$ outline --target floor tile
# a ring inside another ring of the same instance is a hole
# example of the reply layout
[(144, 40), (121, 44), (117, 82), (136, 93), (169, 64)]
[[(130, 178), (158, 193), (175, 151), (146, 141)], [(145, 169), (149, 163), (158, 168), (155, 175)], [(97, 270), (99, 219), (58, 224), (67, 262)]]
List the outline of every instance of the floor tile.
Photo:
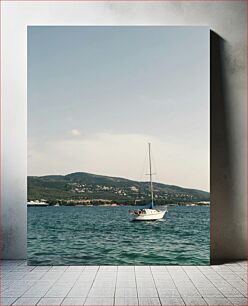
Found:
[(87, 285), (81, 284), (80, 285), (74, 286), (72, 287), (70, 291), (69, 291), (67, 296), (70, 297), (87, 297), (87, 296), (90, 290), (91, 286), (92, 285), (85, 284)]
[(180, 297), (180, 295), (177, 289), (171, 289), (161, 288), (157, 288), (158, 293), (159, 297)]
[(59, 279), (62, 275), (62, 272), (51, 272), (49, 271), (45, 273), (41, 278), (41, 280), (46, 280), (46, 281), (50, 280), (54, 280), (55, 281)]
[(155, 284), (152, 278), (136, 278), (136, 282), (138, 287), (154, 287), (155, 285)]
[(237, 290), (231, 286), (226, 287), (222, 288), (218, 286), (219, 291), (226, 297), (243, 297), (242, 293)]
[(31, 271), (33, 272), (27, 273), (23, 276), (22, 280), (40, 280), (45, 273), (46, 272), (35, 272)]
[(84, 275), (80, 275), (78, 279), (76, 281), (77, 284), (85, 283), (92, 284), (95, 279), (95, 277), (88, 276), (88, 277)]
[(33, 286), (22, 295), (25, 297), (43, 297), (45, 295), (52, 285), (52, 283), (50, 282), (43, 281), (40, 281), (36, 282), (34, 286)]
[(138, 292), (138, 297), (157, 297), (158, 295), (158, 293), (155, 287), (150, 287), (152, 288), (146, 287), (148, 288), (143, 287), (139, 287), (137, 288)]
[(99, 270), (99, 266), (85, 266), (84, 271), (84, 272), (88, 272), (86, 273), (91, 272), (95, 272), (95, 273)]
[(45, 296), (46, 297), (56, 298), (59, 297), (65, 297), (67, 295), (71, 288), (71, 286), (66, 286), (68, 285), (64, 286), (55, 285), (49, 289)]
[(17, 266), (14, 270), (14, 271), (25, 272), (29, 272), (33, 270), (34, 270), (35, 266), (19, 265), (21, 266)]
[(116, 279), (117, 275), (117, 273), (107, 272), (98, 272), (96, 276), (96, 279)]
[(126, 273), (127, 272), (134, 272), (135, 268), (134, 266), (118, 266), (118, 273), (122, 272), (122, 271)]
[(67, 270), (68, 266), (52, 266), (50, 270), (48, 271), (51, 272), (63, 272)]
[(51, 268), (51, 266), (37, 266), (31, 271), (34, 272), (48, 272)]
[(173, 281), (171, 280), (158, 280), (160, 281), (155, 280), (155, 286), (158, 288), (174, 289), (176, 288), (176, 287)]
[(7, 273), (6, 278), (13, 280), (15, 280), (19, 279), (19, 280), (23, 278), (25, 274), (26, 276), (27, 272), (8, 272), (8, 275)]
[(71, 305), (76, 306), (76, 305), (81, 306), (83, 306), (85, 302), (86, 298), (65, 298), (62, 303), (61, 305), (69, 305), (67, 306)]
[(90, 306), (94, 305), (101, 306), (105, 306), (103, 305), (109, 306), (114, 305), (114, 298), (87, 298), (84, 305)]
[(71, 272), (67, 270), (61, 275), (61, 278), (72, 279), (77, 279), (81, 274), (81, 272), (79, 271), (75, 271)]
[(117, 272), (118, 267), (116, 266), (100, 266), (99, 268), (99, 272), (103, 272), (101, 271), (106, 272)]
[(17, 301), (17, 297), (11, 297), (13, 298), (9, 297), (5, 297), (7, 298), (1, 297), (0, 300), (0, 305), (5, 306), (6, 304), (6, 306), (11, 305), (13, 305), (11, 304), (15, 302), (16, 299)]
[(156, 273), (154, 274), (153, 272), (153, 279), (156, 280), (167, 280), (165, 279), (169, 280), (173, 280), (172, 279), (169, 273), (167, 272), (163, 273)]
[(31, 306), (36, 305), (40, 299), (41, 298), (34, 298), (36, 297), (28, 298), (29, 297), (24, 298), (20, 297), (22, 298), (17, 299), (13, 305), (21, 305), (28, 306), (26, 305)]
[(246, 306), (248, 305), (248, 299), (246, 298), (228, 298), (228, 299), (233, 305)]
[(178, 288), (179, 294), (183, 297), (201, 297), (201, 295), (195, 288), (187, 289), (188, 288), (182, 289)]
[(213, 288), (211, 287), (199, 287), (197, 288), (201, 296), (205, 297), (216, 298), (222, 298), (223, 296), (223, 294), (218, 290), (214, 287)]
[(69, 266), (66, 271), (71, 272), (82, 272), (85, 268), (85, 266)]
[(115, 305), (121, 306), (125, 306), (128, 305), (133, 306), (138, 305), (138, 298), (132, 297), (134, 298), (132, 298), (116, 297), (115, 300)]
[(203, 298), (199, 297), (183, 297), (183, 299), (186, 305), (199, 306), (207, 305), (207, 304)]
[(63, 298), (42, 298), (38, 303), (37, 305), (52, 306), (52, 305), (57, 306), (61, 304), (63, 300)]
[(135, 287), (136, 285), (135, 279), (130, 280), (128, 279), (119, 279), (121, 280), (117, 280), (116, 285), (116, 287)]
[(208, 305), (213, 306), (223, 306), (232, 305), (230, 301), (226, 298), (222, 297), (224, 298), (204, 298)]
[(162, 306), (181, 305), (185, 305), (184, 301), (180, 298), (176, 297), (178, 298), (161, 297), (163, 298), (160, 298), (161, 304)]
[(137, 297), (137, 290), (138, 289), (134, 288), (118, 287), (120, 288), (116, 288), (115, 295), (115, 297), (124, 297), (128, 298)]
[(140, 298), (138, 299), (139, 303), (139, 306), (160, 306), (161, 304), (159, 298)]
[(149, 266), (134, 266), (136, 273), (138, 272), (143, 273), (151, 273), (151, 270)]
[(10, 289), (3, 291), (1, 294), (2, 297), (21, 297), (27, 289), (24, 289), (20, 290), (16, 288), (17, 289), (11, 288)]
[(32, 304), (47, 305), (83, 305), (113, 305), (115, 296), (115, 304), (120, 306), (129, 305), (138, 305), (143, 306), (147, 305), (160, 306), (160, 302), (164, 305), (207, 305), (246, 305), (247, 285), (246, 265), (240, 263), (218, 266), (189, 266), (185, 267), (179, 266), (123, 266), (119, 267), (113, 266), (52, 266), (27, 266), (26, 261), (3, 261), (1, 278), (2, 292), (1, 305), (17, 304), (22, 305)]
[(100, 288), (102, 287), (107, 288), (107, 287), (111, 288), (115, 287), (115, 283), (113, 282), (109, 282), (95, 281), (92, 286), (92, 290), (94, 288)]
[(110, 298), (114, 296), (115, 289), (114, 287), (110, 288), (112, 287), (102, 287), (98, 288), (92, 288), (89, 293), (88, 296), (89, 297), (106, 297)]

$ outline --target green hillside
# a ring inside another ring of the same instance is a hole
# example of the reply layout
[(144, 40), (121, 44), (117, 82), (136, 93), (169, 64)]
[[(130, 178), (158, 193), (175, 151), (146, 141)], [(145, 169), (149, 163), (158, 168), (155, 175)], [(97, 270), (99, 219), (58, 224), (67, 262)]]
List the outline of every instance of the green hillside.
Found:
[[(117, 177), (113, 177), (98, 175), (82, 172), (78, 172), (65, 175), (33, 176), (28, 176), (27, 180), (28, 184), (28, 200), (45, 200), (53, 204), (57, 202), (66, 203), (73, 203), (89, 201), (94, 204), (108, 203), (127, 204), (133, 204), (137, 198), (140, 203), (146, 202), (150, 198), (149, 187), (149, 182), (140, 182)], [(155, 182), (154, 185), (155, 199), (157, 204), (185, 202), (209, 201), (210, 197), (210, 193), (200, 190), (183, 188), (178, 186), (164, 184)]]

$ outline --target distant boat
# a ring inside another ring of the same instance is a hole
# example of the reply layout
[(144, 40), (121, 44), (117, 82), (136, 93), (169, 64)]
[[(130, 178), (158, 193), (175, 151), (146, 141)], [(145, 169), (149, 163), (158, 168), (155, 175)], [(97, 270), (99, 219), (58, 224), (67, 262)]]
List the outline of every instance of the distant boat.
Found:
[(48, 206), (48, 203), (44, 202), (34, 201), (29, 201), (28, 203), (27, 201), (27, 206), (30, 207), (44, 207)]
[(148, 146), (149, 150), (149, 167), (150, 185), (151, 199), (151, 203), (145, 206), (145, 208), (132, 211), (131, 212), (132, 216), (133, 214), (133, 221), (153, 221), (158, 220), (163, 218), (167, 211), (167, 205), (165, 210), (162, 210), (154, 209), (154, 202), (153, 187), (152, 174), (151, 155), (151, 145), (149, 142)]

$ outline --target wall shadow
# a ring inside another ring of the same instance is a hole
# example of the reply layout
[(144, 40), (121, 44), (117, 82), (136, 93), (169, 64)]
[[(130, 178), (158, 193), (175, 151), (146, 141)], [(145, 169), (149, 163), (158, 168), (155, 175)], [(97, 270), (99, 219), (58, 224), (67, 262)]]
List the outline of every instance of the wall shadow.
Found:
[(211, 264), (217, 264), (229, 262), (228, 258), (232, 258), (230, 250), (236, 243), (229, 245), (229, 237), (235, 239), (234, 223), (235, 205), (233, 205), (232, 196), (233, 179), (231, 160), (231, 146), (229, 117), (226, 85), (225, 78), (224, 53), (225, 41), (219, 35), (210, 30), (210, 184), (211, 198), (210, 221), (210, 260)]

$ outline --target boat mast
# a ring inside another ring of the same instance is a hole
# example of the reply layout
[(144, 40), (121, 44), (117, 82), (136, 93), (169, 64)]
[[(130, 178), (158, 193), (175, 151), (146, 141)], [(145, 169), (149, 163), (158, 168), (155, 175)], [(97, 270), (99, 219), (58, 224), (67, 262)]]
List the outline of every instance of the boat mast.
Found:
[(152, 172), (151, 157), (151, 143), (148, 143), (149, 149), (149, 168), (150, 184), (151, 197), (152, 203), (152, 209), (154, 204), (153, 202), (154, 198), (153, 193), (153, 187), (152, 176)]

